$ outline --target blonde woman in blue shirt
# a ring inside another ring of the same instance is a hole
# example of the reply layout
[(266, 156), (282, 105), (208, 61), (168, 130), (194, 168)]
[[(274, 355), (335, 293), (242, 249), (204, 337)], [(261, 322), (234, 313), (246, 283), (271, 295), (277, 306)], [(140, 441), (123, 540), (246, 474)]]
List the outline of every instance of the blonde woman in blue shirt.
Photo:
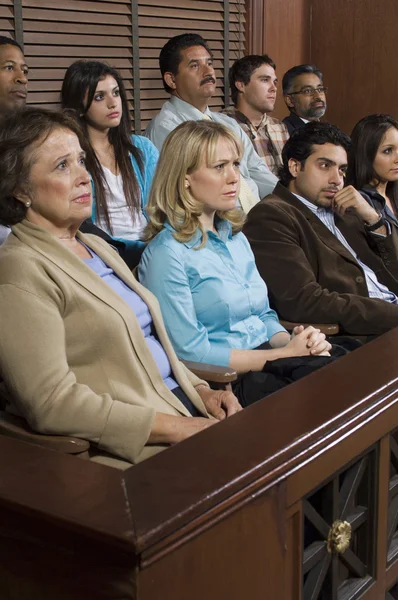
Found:
[(236, 206), (239, 190), (239, 162), (242, 151), (240, 142), (222, 125), (208, 121), (184, 122), (170, 134), (162, 149), (147, 209), (149, 217), (146, 236), (150, 242), (142, 256), (138, 271), (140, 281), (157, 296), (169, 336), (180, 358), (234, 368), (241, 374), (234, 390), (242, 405), (250, 404), (331, 360), (328, 356), (331, 346), (317, 329), (297, 327), (291, 337), (280, 323), (277, 314), (270, 308), (266, 285), (258, 273), (249, 243), (241, 230), (245, 216)]

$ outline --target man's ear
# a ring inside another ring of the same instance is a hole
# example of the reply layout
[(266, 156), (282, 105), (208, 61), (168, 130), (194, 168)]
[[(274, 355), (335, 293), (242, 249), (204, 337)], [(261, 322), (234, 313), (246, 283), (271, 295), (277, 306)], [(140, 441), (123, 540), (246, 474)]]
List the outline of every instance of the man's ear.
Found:
[(176, 88), (176, 84), (174, 76), (171, 72), (165, 72), (163, 77), (166, 84), (170, 89), (175, 90)]
[(290, 96), (291, 95), (285, 95), (284, 98), (286, 104), (289, 109), (294, 108), (294, 104)]
[(297, 159), (291, 158), (290, 158), (288, 162), (288, 165), (289, 171), (293, 178), (296, 178), (298, 174), (301, 170), (301, 163)]
[(245, 89), (245, 84), (243, 82), (239, 81), (235, 81), (234, 85), (239, 92), (244, 93)]

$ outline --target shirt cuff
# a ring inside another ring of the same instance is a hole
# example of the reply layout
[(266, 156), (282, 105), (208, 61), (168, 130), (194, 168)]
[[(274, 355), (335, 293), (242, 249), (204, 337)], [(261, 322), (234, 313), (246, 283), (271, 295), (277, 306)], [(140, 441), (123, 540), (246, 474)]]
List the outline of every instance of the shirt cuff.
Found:
[(284, 327), (277, 321), (273, 321), (270, 323), (266, 323), (267, 329), (267, 333), (268, 339), (271, 339), (276, 333), (283, 332), (287, 333), (290, 335)]
[[(195, 359), (199, 362), (212, 365), (224, 367), (228, 367), (230, 360), (231, 348), (221, 347), (216, 347), (212, 346), (208, 352), (204, 357), (200, 359)], [(188, 359), (191, 360), (196, 360), (194, 359)]]

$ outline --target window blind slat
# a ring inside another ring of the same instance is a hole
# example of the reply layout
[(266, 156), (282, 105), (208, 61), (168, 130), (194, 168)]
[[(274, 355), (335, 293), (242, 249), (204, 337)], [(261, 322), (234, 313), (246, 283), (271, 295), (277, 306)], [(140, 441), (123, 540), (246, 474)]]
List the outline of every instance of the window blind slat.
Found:
[[(137, 6), (131, 0), (38, 0), (22, 0), (22, 13), (24, 50), (30, 69), (30, 77), (28, 103), (53, 108), (59, 107), (59, 95), (65, 69), (77, 59), (94, 59), (105, 61), (120, 70), (126, 86), (131, 114), (141, 120), (142, 130), (168, 97), (163, 88), (158, 63), (160, 49), (170, 37), (187, 32), (199, 33), (206, 39), (214, 55), (214, 64), (218, 85), (216, 94), (210, 101), (209, 105), (214, 111), (223, 108), (225, 93), (224, 69), (225, 59), (230, 64), (245, 53), (245, 8), (243, 0), (231, 0), (227, 3), (219, 0), (137, 0)], [(13, 0), (0, 0), (0, 28), (3, 34), (15, 37)], [(133, 57), (133, 22), (138, 24), (137, 55)], [(224, 12), (226, 5), (228, 9), (228, 47), (225, 47), (225, 16)], [(134, 89), (141, 99), (134, 113)], [(137, 15), (132, 15), (132, 8), (136, 6)], [(137, 77), (134, 88), (134, 73)]]

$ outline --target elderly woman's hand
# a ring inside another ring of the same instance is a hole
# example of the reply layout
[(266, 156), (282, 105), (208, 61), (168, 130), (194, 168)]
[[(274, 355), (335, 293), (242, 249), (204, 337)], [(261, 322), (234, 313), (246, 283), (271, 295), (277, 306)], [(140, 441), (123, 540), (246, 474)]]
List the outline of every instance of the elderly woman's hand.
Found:
[(219, 420), (222, 420), (242, 410), (242, 407), (236, 397), (231, 391), (221, 390), (212, 390), (211, 388), (202, 386), (197, 391), (201, 398), (209, 414)]

